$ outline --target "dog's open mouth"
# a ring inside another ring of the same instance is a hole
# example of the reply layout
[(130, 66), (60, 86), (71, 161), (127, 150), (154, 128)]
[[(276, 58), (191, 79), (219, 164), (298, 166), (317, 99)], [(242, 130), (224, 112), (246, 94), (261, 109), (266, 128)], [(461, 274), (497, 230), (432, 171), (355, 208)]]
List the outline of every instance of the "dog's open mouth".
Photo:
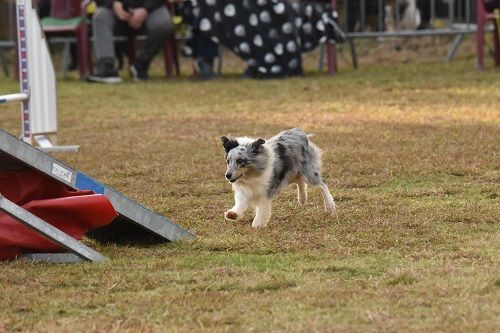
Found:
[(233, 183), (242, 177), (244, 174), (242, 174), (236, 178), (232, 180), (228, 180), (232, 183)]

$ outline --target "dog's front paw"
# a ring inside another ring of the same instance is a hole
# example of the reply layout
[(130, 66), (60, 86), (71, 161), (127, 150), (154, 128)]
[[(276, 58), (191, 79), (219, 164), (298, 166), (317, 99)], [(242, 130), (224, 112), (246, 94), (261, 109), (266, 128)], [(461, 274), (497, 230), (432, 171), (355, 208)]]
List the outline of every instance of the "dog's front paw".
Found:
[(239, 217), (237, 213), (233, 211), (230, 210), (225, 213), (225, 217), (227, 220), (231, 220), (234, 221), (238, 219)]
[(336, 205), (334, 201), (330, 202), (325, 204), (325, 211), (330, 214), (334, 214), (336, 210)]

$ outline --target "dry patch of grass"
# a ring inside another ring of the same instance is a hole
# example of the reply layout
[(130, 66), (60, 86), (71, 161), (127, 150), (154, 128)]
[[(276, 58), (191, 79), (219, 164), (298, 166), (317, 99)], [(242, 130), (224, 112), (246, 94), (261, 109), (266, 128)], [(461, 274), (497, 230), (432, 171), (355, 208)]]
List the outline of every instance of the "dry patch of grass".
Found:
[[(495, 332), (500, 326), (500, 220), (498, 143), (500, 135), (498, 72), (473, 70), (472, 61), (459, 61), (451, 64), (427, 63), (418, 65), (366, 66), (356, 71), (345, 68), (334, 78), (311, 73), (308, 77), (285, 80), (259, 81), (228, 78), (208, 83), (185, 80), (163, 81), (158, 74), (150, 83), (140, 85), (127, 82), (119, 86), (88, 85), (69, 78), (59, 83), (60, 143), (81, 144), (80, 154), (56, 155), (71, 165), (101, 180), (195, 232), (197, 240), (155, 245), (106, 245), (84, 240), (112, 259), (106, 263), (74, 265), (36, 265), (18, 262), (0, 263), (0, 331), (56, 331), (151, 332), (219, 331), (386, 332)], [(224, 222), (223, 213), (232, 203), (231, 189), (223, 179), (224, 165), (223, 154), (218, 137), (222, 134), (268, 136), (295, 125), (315, 134), (315, 142), (324, 149), (324, 173), (340, 208), (335, 218), (324, 214), (319, 191), (311, 191), (308, 205), (299, 208), (292, 188), (276, 199), (270, 227), (261, 231), (250, 229), (250, 216), (238, 223)], [(7, 105), (0, 111), (0, 126), (17, 134), (19, 123), (17, 106)], [(2, 78), (0, 92), (15, 91), (17, 84)]]

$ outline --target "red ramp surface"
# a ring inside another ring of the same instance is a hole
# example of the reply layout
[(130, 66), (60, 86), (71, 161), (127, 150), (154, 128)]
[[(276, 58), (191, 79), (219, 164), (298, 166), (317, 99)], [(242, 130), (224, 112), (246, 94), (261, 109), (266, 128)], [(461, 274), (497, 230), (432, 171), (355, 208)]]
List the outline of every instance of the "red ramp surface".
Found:
[[(89, 230), (109, 224), (118, 215), (106, 196), (93, 194), (95, 192), (84, 190), (74, 190), (60, 183), (45, 175), (30, 169), (0, 171), (0, 193), (8, 199), (57, 228), (78, 240)], [(44, 238), (21, 223), (0, 211), (0, 260), (10, 259), (25, 253), (53, 252), (62, 251), (59, 246)]]

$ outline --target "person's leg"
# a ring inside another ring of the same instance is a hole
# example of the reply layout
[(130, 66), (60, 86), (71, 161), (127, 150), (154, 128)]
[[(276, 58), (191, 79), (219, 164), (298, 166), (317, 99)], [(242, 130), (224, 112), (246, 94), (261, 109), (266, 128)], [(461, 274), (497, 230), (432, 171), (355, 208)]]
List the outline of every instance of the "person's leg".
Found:
[(169, 33), (173, 33), (173, 27), (170, 15), (166, 7), (163, 6), (149, 13), (145, 23), (145, 29), (147, 34), (147, 38), (143, 49), (140, 51), (136, 60), (131, 68), (131, 72), (136, 79), (143, 80), (148, 78), (147, 72), (150, 64), (154, 57), (160, 50), (163, 46)]
[(218, 54), (218, 45), (209, 38), (197, 30), (196, 29), (195, 33), (197, 44), (196, 42), (197, 50), (195, 51), (196, 57), (196, 65), (198, 73), (198, 77), (201, 79), (211, 79), (216, 76), (213, 72), (214, 59)]
[(97, 60), (105, 58), (109, 58), (114, 59), (115, 54), (114, 45), (114, 37), (113, 33), (115, 24), (117, 19), (112, 11), (108, 8), (102, 7), (98, 7), (93, 17), (93, 30), (95, 53)]
[(114, 64), (115, 53), (114, 42), (114, 36), (113, 32), (117, 21), (115, 14), (108, 8), (102, 7), (98, 7), (93, 17), (93, 30), (95, 55), (97, 60), (97, 74), (88, 76), (88, 80), (93, 82), (114, 83), (121, 82)]

